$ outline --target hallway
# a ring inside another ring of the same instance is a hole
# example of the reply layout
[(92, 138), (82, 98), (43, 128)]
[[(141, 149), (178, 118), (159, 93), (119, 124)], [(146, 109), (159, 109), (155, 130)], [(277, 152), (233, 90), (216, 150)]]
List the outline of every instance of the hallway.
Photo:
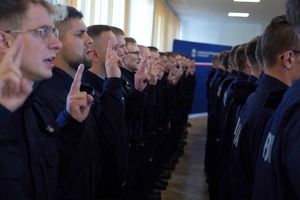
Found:
[(172, 173), (172, 177), (168, 180), (169, 184), (166, 191), (162, 191), (162, 200), (208, 200), (207, 185), (205, 181), (204, 166), (204, 161), (206, 137), (206, 129), (207, 117), (206, 112), (205, 114), (191, 115), (189, 117), (189, 122), (193, 125), (188, 130), (187, 144), (184, 149), (184, 154), (180, 157), (175, 169)]

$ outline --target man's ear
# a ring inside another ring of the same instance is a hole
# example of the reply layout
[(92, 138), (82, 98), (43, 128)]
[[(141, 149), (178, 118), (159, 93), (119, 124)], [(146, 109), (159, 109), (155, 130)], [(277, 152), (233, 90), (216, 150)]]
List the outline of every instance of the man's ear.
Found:
[(96, 63), (99, 62), (100, 62), (100, 60), (98, 54), (98, 50), (94, 49), (91, 49), (89, 53), (91, 60)]
[(13, 42), (11, 39), (11, 38), (8, 34), (3, 31), (0, 30), (0, 52), (2, 53), (6, 53), (9, 49)]
[(288, 69), (292, 68), (292, 64), (293, 63), (292, 59), (293, 61), (292, 57), (294, 53), (291, 51), (287, 51), (284, 55), (283, 60), (284, 64)]
[(247, 58), (246, 62), (246, 66), (249, 68), (251, 68), (251, 65), (249, 60)]

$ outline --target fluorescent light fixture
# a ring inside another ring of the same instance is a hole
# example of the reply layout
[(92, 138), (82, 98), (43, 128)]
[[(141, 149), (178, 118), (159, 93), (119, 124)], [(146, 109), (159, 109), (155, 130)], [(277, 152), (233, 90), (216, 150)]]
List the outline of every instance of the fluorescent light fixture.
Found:
[(248, 17), (249, 15), (249, 13), (241, 13), (229, 12), (228, 15), (230, 17)]
[(256, 3), (261, 1), (259, 0), (234, 0), (234, 2), (253, 2)]

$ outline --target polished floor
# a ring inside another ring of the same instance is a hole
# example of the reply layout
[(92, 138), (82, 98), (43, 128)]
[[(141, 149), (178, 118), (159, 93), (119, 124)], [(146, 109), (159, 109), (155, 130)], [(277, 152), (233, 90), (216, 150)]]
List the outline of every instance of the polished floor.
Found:
[(178, 162), (174, 171), (172, 171), (172, 176), (169, 180), (169, 184), (166, 191), (162, 191), (162, 200), (208, 200), (207, 185), (205, 181), (204, 166), (204, 157), (206, 138), (206, 133), (207, 115), (203, 114), (204, 115), (190, 115), (189, 121), (192, 125), (192, 127), (188, 128), (188, 133), (187, 144), (185, 147), (185, 153), (180, 158)]

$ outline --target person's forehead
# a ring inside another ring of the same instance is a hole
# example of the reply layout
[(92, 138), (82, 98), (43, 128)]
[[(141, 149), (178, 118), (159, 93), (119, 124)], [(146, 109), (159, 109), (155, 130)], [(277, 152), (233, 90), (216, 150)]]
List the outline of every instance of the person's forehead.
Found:
[(168, 60), (167, 59), (167, 57), (165, 56), (160, 56), (160, 59), (164, 61)]
[(146, 55), (146, 57), (151, 56), (150, 50), (146, 47), (140, 47), (141, 54), (142, 53)]
[(124, 36), (122, 35), (115, 35), (116, 38), (120, 46), (121, 45), (126, 44), (125, 39), (124, 41)]
[(74, 33), (73, 32), (85, 30), (84, 31), (88, 30), (87, 29), (87, 28), (83, 21), (81, 19), (77, 18), (74, 18), (70, 20), (69, 23), (71, 24), (71, 28), (67, 31)]
[(137, 45), (133, 43), (129, 42), (131, 43), (128, 43), (126, 47), (127, 47), (128, 51), (139, 51), (139, 49)]
[(105, 31), (101, 33), (100, 38), (105, 41), (108, 42), (109, 40), (112, 41), (113, 45), (117, 44), (118, 42), (117, 38), (116, 37), (113, 33), (112, 31)]
[(153, 58), (158, 58), (159, 57), (159, 53), (158, 52), (150, 51)]
[(175, 58), (173, 56), (169, 56), (166, 58), (170, 61), (175, 61)]
[(50, 19), (50, 15), (46, 8), (40, 4), (38, 3), (33, 4), (35, 3), (30, 2), (29, 5), (28, 10), (26, 13), (26, 19), (22, 25), (22, 29), (31, 29), (38, 28), (44, 26), (50, 26), (54, 28), (54, 24), (52, 20)]

